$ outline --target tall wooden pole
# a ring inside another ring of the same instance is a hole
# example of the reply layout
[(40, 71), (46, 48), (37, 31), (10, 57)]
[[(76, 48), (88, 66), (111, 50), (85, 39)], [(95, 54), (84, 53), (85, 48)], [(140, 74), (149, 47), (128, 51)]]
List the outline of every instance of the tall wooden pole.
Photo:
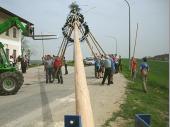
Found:
[(134, 47), (133, 56), (134, 58), (136, 46), (137, 41), (138, 29), (138, 24), (137, 22), (136, 34), (135, 39), (135, 43)]
[(74, 24), (74, 51), (75, 69), (75, 87), (76, 105), (76, 114), (81, 116), (82, 123), (82, 127), (95, 127), (94, 122), (92, 110), (90, 100), (89, 92), (88, 90), (86, 78), (85, 71), (84, 67), (82, 54), (80, 45), (79, 36), (78, 27), (76, 21)]

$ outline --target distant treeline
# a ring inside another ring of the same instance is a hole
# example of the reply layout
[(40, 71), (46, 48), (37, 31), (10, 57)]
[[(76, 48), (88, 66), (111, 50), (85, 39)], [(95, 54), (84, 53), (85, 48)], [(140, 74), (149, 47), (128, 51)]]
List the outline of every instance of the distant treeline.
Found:
[(30, 60), (30, 64), (42, 64), (42, 61), (40, 60)]
[[(42, 63), (42, 61), (40, 60), (30, 60), (30, 65), (41, 65)], [(68, 66), (73, 66), (74, 65), (74, 61), (72, 60), (68, 60), (67, 62)]]
[(148, 59), (155, 60), (165, 61), (169, 61), (169, 54), (163, 54), (161, 55), (157, 55), (153, 57), (148, 57)]

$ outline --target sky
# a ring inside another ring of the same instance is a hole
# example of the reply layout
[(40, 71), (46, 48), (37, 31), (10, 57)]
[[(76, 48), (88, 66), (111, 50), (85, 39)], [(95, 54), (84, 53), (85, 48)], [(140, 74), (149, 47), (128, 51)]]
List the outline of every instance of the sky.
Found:
[[(124, 58), (128, 58), (129, 52), (129, 33), (128, 6), (124, 0), (94, 0), (96, 1), (88, 0), (80, 0), (75, 2), (80, 5), (81, 12), (84, 16), (85, 20), (88, 24), (91, 31), (106, 53), (115, 53), (116, 47), (116, 41), (117, 39), (117, 49), (118, 55), (120, 55)], [(130, 4), (131, 10), (131, 55), (133, 52), (135, 40), (136, 27), (137, 23), (139, 24), (138, 37), (136, 46), (135, 57), (141, 58), (145, 56), (153, 56), (166, 53), (169, 53), (169, 0), (128, 0)], [(69, 13), (69, 5), (75, 1), (71, 0), (0, 0), (0, 6), (26, 19), (34, 24), (35, 30), (35, 34), (54, 34), (62, 37), (62, 31), (61, 29), (63, 26)], [(34, 60), (41, 59), (42, 55), (42, 41), (37, 41), (27, 38), (29, 42), (30, 48), (33, 53), (31, 57)], [(45, 50), (45, 54), (49, 54), (54, 55), (58, 52), (62, 39), (60, 38), (56, 40), (48, 40), (44, 41)], [(91, 56), (91, 54), (87, 48), (86, 44), (82, 42), (82, 51), (84, 57)], [(73, 49), (71, 45), (66, 51), (66, 59), (73, 59)], [(116, 40), (110, 37), (107, 36), (113, 36)]]

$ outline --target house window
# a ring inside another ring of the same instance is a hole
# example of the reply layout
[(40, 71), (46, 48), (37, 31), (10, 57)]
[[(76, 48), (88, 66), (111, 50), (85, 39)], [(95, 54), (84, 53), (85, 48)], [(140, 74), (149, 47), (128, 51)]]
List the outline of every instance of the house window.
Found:
[(13, 28), (13, 38), (16, 38), (17, 31), (16, 28)]
[(6, 31), (6, 36), (9, 36), (9, 30)]
[(7, 60), (8, 58), (9, 60), (9, 49), (6, 49)]

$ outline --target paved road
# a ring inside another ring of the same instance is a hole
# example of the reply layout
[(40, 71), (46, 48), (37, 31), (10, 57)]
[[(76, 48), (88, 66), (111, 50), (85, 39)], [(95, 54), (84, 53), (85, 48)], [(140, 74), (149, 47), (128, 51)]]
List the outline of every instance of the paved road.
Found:
[[(6, 96), (0, 96), (0, 127), (64, 127), (63, 119), (64, 121), (64, 115), (75, 114), (75, 110), (74, 79), (74, 74), (73, 72), (74, 68), (68, 67), (69, 74), (64, 76), (64, 85), (58, 84), (56, 80), (53, 84), (45, 84), (45, 74), (42, 67), (35, 67), (37, 68), (32, 68), (28, 70), (26, 74), (24, 74), (25, 80), (24, 85), (16, 95)], [(105, 122), (105, 121), (111, 117), (113, 112), (119, 111), (121, 105), (125, 97), (125, 89), (127, 82), (123, 75), (119, 74), (114, 75), (114, 84), (109, 86), (108, 85), (100, 86), (102, 79), (96, 79), (94, 76), (94, 66), (84, 68), (86, 71), (86, 75), (89, 91), (90, 91), (90, 95), (95, 122), (95, 127), (101, 127)], [(117, 127), (119, 126), (113, 125)]]
[[(44, 126), (42, 127), (51, 126), (49, 125), (54, 126), (55, 122), (53, 117), (55, 116), (55, 121), (58, 119), (59, 120), (63, 120), (63, 113), (61, 117), (59, 112), (57, 116), (58, 118), (56, 118), (55, 111), (56, 113), (56, 109), (60, 110), (61, 113), (63, 109), (62, 108), (64, 104), (73, 103), (74, 99), (74, 95), (73, 76), (73, 68), (69, 68), (70, 72), (70, 74), (66, 75), (64, 75), (64, 84), (57, 84), (57, 81), (51, 84), (46, 84), (45, 81), (45, 74), (42, 67), (35, 67), (37, 68), (32, 68), (28, 70), (26, 74), (24, 74), (25, 81), (23, 86), (20, 90), (16, 95), (6, 96), (0, 96), (0, 127), (14, 127), (33, 126), (38, 126), (34, 123), (39, 124), (39, 126)], [(44, 121), (45, 122), (40, 122), (40, 121)]]

